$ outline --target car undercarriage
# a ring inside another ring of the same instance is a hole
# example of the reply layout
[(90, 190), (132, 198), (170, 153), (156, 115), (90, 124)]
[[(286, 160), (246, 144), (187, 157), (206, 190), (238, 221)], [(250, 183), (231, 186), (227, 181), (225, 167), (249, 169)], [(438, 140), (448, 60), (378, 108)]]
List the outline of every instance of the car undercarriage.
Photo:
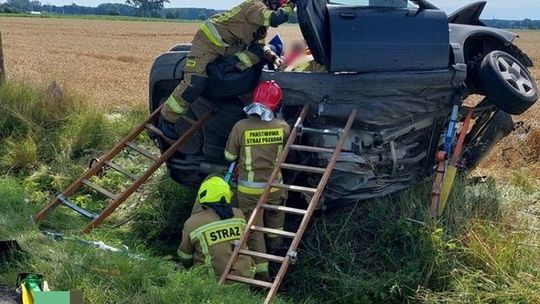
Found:
[[(229, 89), (241, 82), (245, 85), (234, 94), (215, 98), (209, 91), (205, 98), (215, 104), (215, 114), (203, 130), (168, 162), (171, 177), (181, 184), (196, 186), (208, 174), (228, 168), (222, 154), (228, 135), (234, 124), (244, 117), (243, 106), (247, 102), (245, 84), (265, 80), (274, 80), (283, 88), (284, 98), (279, 115), (292, 125), (303, 105), (309, 102), (311, 111), (303, 128), (327, 129), (327, 133), (300, 132), (300, 142), (309, 146), (334, 147), (344, 122), (353, 109), (359, 110), (350, 135), (325, 192), (325, 204), (333, 208), (349, 202), (385, 196), (408, 188), (434, 173), (437, 151), (442, 149), (453, 106), (460, 105), (471, 95), (480, 95), (482, 100), (475, 108), (473, 129), (467, 134), (461, 169), (474, 168), (498, 142), (514, 129), (511, 114), (521, 114), (538, 100), (537, 86), (527, 70), (533, 64), (528, 56), (513, 44), (516, 34), (484, 26), (479, 18), (486, 1), (474, 3), (448, 16), (425, 1), (410, 2), (416, 6), (392, 7), (342, 5), (319, 0), (299, 0), (297, 9), (301, 29), (315, 60), (326, 67), (327, 73), (261, 71), (261, 75), (251, 73), (247, 82), (232, 77), (229, 83), (213, 86), (227, 85)], [(150, 78), (150, 111), (156, 109), (168, 96), (182, 77), (182, 69), (190, 45), (179, 45), (157, 58), (152, 68)], [(289, 155), (294, 163), (324, 167), (332, 155), (322, 153), (296, 152)], [(284, 171), (284, 182), (314, 187), (318, 179), (310, 173)], [(200, 117), (208, 108), (201, 99), (194, 103), (187, 114), (193, 118)], [(176, 129), (180, 133), (187, 128), (188, 124), (179, 123)], [(466, 112), (462, 107), (457, 120), (462, 120)], [(162, 149), (164, 143), (156, 140)]]

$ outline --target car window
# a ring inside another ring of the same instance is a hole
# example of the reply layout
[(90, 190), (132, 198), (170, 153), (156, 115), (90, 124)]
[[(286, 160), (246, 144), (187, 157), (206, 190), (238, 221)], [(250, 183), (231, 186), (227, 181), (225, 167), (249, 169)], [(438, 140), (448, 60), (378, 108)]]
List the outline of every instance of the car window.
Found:
[(332, 4), (345, 5), (365, 7), (381, 7), (402, 8), (417, 8), (417, 5), (411, 1), (407, 0), (330, 0), (331, 5)]

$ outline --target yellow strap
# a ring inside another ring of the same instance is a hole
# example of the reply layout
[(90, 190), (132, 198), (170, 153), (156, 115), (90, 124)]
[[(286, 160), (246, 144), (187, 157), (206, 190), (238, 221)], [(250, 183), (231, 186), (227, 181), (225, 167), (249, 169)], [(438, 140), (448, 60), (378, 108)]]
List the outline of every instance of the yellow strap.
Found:
[(197, 64), (198, 63), (194, 60), (190, 59), (186, 62), (186, 67), (189, 68), (194, 68)]
[(261, 273), (268, 272), (269, 264), (268, 262), (264, 262), (264, 263), (257, 264), (254, 266), (255, 270), (255, 273)]
[(181, 115), (185, 113), (186, 112), (186, 108), (181, 105), (175, 98), (172, 94), (166, 101), (166, 105), (174, 112)]
[(252, 150), (250, 146), (246, 146), (245, 149), (246, 159), (245, 164), (247, 173), (248, 171), (248, 175), (247, 179), (251, 182), (254, 181), (254, 174), (252, 164)]
[(21, 285), (22, 289), (22, 296), (21, 294), (22, 302), (24, 304), (34, 304), (34, 300), (31, 294), (27, 288), (25, 284), (23, 284)]
[(457, 173), (457, 168), (454, 166), (448, 166), (446, 174), (445, 172), (443, 183), (439, 200), (439, 204), (438, 215), (442, 216), (448, 200), (450, 195), (451, 190)]
[[(252, 188), (239, 185), (238, 186), (237, 188), (238, 192), (246, 194), (259, 195), (263, 193), (264, 192), (264, 188)], [(279, 191), (279, 188), (272, 187), (274, 188), (271, 188), (270, 192), (274, 192)]]
[(233, 154), (226, 150), (225, 151), (225, 159), (229, 161), (234, 161), (238, 156)]
[(263, 14), (263, 26), (267, 26), (266, 27), (270, 26), (270, 21), (273, 11), (271, 10), (265, 10)]
[(246, 223), (247, 222), (243, 219), (239, 218), (229, 218), (231, 219), (221, 220), (204, 225), (196, 229), (189, 234), (190, 238), (192, 241), (202, 236), (204, 231), (219, 227), (238, 224), (245, 225)]
[(253, 66), (253, 64), (249, 57), (243, 52), (239, 52), (235, 54), (236, 57), (249, 68), (249, 67)]
[(283, 145), (279, 145), (278, 148), (276, 159), (276, 163), (279, 162), (281, 155), (283, 151)]
[(191, 260), (193, 258), (193, 254), (189, 254), (184, 252), (179, 249), (177, 253), (178, 253), (179, 257), (183, 260)]
[(214, 267), (213, 269), (212, 261), (212, 257), (209, 251), (209, 248), (204, 237), (204, 236), (201, 235), (198, 239), (199, 239), (199, 243), (201, 247), (202, 252), (205, 257), (205, 265), (207, 266), (210, 276), (215, 276)]
[(211, 42), (215, 45), (221, 48), (224, 48), (229, 47), (229, 44), (225, 43), (217, 30), (214, 25), (211, 21), (207, 21), (202, 24), (200, 28), (201, 30), (210, 41)]

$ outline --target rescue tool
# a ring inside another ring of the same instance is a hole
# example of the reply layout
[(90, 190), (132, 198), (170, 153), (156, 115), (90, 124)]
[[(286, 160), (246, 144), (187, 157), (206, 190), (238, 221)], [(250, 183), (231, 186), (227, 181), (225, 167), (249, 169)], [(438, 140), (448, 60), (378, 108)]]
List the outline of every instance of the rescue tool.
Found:
[[(34, 222), (40, 222), (54, 209), (59, 205), (63, 205), (71, 209), (90, 220), (83, 230), (84, 233), (89, 233), (109, 216), (132, 194), (164, 163), (175, 154), (180, 147), (189, 141), (191, 137), (199, 131), (208, 120), (212, 114), (212, 110), (210, 110), (202, 116), (199, 120), (195, 121), (183, 115), (183, 119), (190, 123), (191, 127), (180, 137), (176, 141), (166, 137), (154, 124), (157, 120), (163, 105), (155, 110), (146, 121), (134, 129), (123, 139), (107, 153), (101, 157), (83, 174), (65, 190), (53, 199), (40, 211), (34, 217)], [(108, 206), (98, 215), (88, 211), (74, 204), (69, 198), (78, 191), (81, 187), (88, 187), (110, 199)], [(115, 163), (113, 159), (125, 149), (130, 149), (150, 159), (152, 163), (145, 172), (138, 176), (132, 173)], [(108, 190), (90, 181), (93, 176), (99, 177), (105, 169), (112, 169), (122, 174), (133, 181), (128, 187), (119, 194), (115, 194)], [(164, 139), (170, 146), (159, 156), (143, 148), (133, 141), (145, 130)]]
[(458, 141), (448, 167), (445, 174), (441, 189), (440, 200), (437, 211), (438, 216), (442, 216), (445, 208), (456, 176), (457, 170), (457, 164), (461, 156), (463, 150), (465, 138), (470, 128), (471, 122), (473, 117), (474, 109), (472, 108), (467, 108), (468, 112), (461, 129)]
[[(274, 168), (271, 176), (247, 224), (241, 239), (236, 245), (229, 261), (220, 279), (221, 285), (228, 281), (234, 281), (270, 289), (264, 303), (271, 303), (277, 292), (290, 264), (295, 262), (297, 258), (297, 249), (312, 216), (321, 198), (341, 152), (356, 117), (357, 110), (355, 109), (351, 112), (345, 127), (339, 133), (339, 140), (336, 145), (335, 149), (307, 146), (294, 144), (300, 129), (304, 132), (312, 132), (307, 128), (301, 128), (304, 120), (309, 111), (309, 104), (305, 104), (296, 121), (279, 160)], [(272, 262), (280, 263), (281, 265), (275, 279), (270, 282), (242, 277), (231, 274), (231, 269), (240, 255), (244, 255), (266, 259)], [(280, 256), (243, 249), (253, 231), (277, 235), (293, 239), (286, 256)], [(303, 216), (297, 232), (291, 232), (255, 226), (256, 218), (262, 215), (262, 210), (273, 210)], [(272, 187), (285, 189), (291, 191), (307, 193), (312, 196), (307, 209), (301, 209), (267, 204), (267, 199)], [(285, 163), (290, 149), (300, 151), (306, 151), (318, 153), (333, 153), (331, 158), (326, 168), (318, 168)], [(288, 185), (277, 182), (281, 169), (311, 172), (323, 174), (316, 189), (294, 185)]]
[(36, 293), (48, 290), (47, 282), (43, 280), (43, 275), (34, 273), (19, 273), (17, 279), (16, 285), (21, 296), (20, 301), (23, 304), (34, 304)]

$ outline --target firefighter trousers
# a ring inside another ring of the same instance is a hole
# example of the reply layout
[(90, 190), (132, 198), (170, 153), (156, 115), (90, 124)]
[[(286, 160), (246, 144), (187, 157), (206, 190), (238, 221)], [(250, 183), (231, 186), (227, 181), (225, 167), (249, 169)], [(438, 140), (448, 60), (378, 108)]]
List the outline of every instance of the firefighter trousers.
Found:
[(238, 59), (238, 69), (242, 70), (255, 64), (258, 57), (241, 46), (218, 47), (210, 42), (203, 32), (199, 31), (194, 36), (191, 50), (186, 59), (184, 69), (184, 76), (180, 83), (174, 90), (170, 97), (166, 100), (165, 105), (162, 109), (161, 114), (168, 122), (175, 123), (179, 121), (182, 115), (186, 112), (188, 108), (204, 91), (209, 81), (207, 70), (207, 66), (220, 58), (228, 56), (235, 55)]

